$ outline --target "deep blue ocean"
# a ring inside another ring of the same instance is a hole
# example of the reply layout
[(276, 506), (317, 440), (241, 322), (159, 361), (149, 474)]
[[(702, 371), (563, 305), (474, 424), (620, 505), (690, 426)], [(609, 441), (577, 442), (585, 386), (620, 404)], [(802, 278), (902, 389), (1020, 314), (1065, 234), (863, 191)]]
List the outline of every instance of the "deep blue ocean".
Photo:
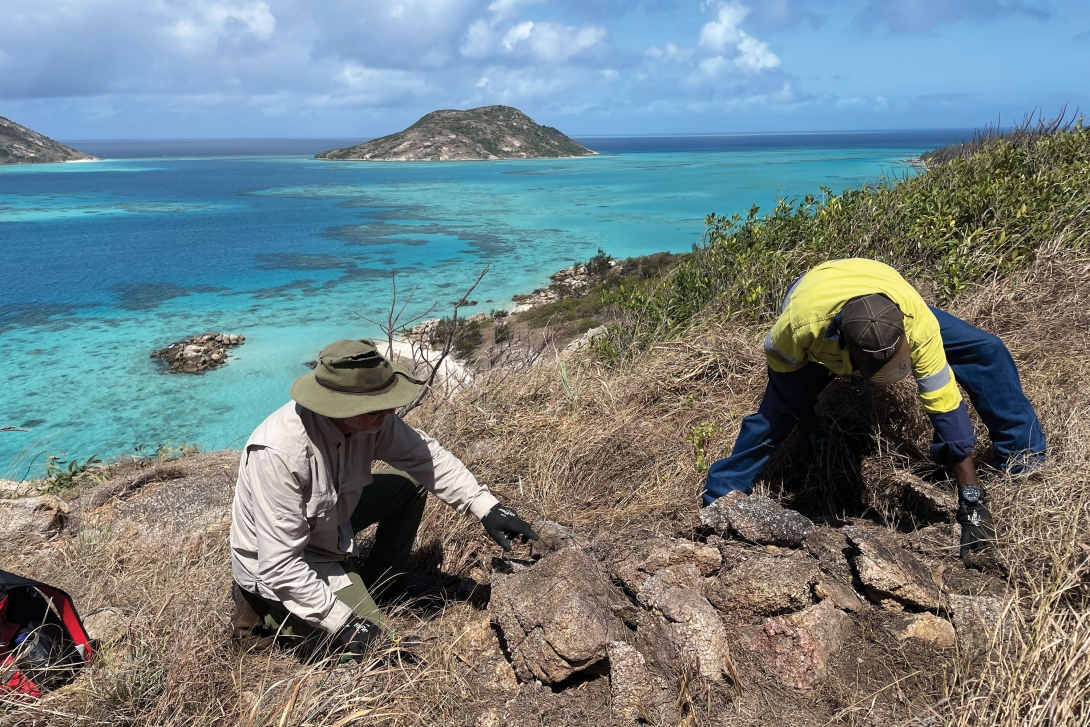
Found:
[[(0, 478), (39, 472), (46, 455), (114, 457), (165, 442), (196, 444), (203, 449), (239, 447), (262, 418), (288, 399), (288, 387), (326, 342), (378, 333), (362, 317), (381, 317), (389, 303), (391, 270), (396, 270), (400, 292), (419, 285), (408, 317), (438, 302), (442, 316), (487, 263), (492, 267), (473, 296), (479, 305), (462, 313), (512, 307), (511, 295), (543, 286), (551, 273), (603, 250), (616, 257), (689, 249), (700, 242), (706, 213), (746, 212), (754, 203), (769, 210), (779, 197), (796, 198), (825, 186), (838, 190), (913, 172), (908, 160), (927, 150), (968, 137), (970, 132), (947, 130), (828, 134), (580, 138), (600, 155), (580, 159), (444, 163), (315, 162), (310, 156), (353, 140), (72, 141), (74, 147), (105, 158), (98, 162), (0, 167), (0, 425), (29, 431), (0, 431)], [(166, 375), (149, 353), (181, 338), (207, 331), (242, 333), (247, 339), (228, 366), (200, 375)]]

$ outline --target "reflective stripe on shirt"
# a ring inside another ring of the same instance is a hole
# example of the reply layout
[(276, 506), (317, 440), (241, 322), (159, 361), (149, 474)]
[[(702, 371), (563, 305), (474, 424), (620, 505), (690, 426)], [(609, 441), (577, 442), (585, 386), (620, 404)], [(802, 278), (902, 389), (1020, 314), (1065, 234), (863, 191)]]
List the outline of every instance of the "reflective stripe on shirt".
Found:
[(940, 390), (950, 382), (952, 373), (948, 364), (940, 371), (931, 375), (916, 379), (919, 392), (924, 393), (932, 393)]

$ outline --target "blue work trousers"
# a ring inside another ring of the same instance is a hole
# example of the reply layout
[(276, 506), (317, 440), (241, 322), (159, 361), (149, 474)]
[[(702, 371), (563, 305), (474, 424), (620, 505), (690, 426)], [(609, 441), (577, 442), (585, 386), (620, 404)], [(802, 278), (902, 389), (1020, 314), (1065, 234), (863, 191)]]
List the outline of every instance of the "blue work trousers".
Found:
[[(1045, 457), (1045, 437), (1035, 411), (1022, 390), (1016, 366), (1008, 350), (998, 337), (981, 330), (940, 309), (931, 307), (938, 320), (946, 358), (955, 376), (988, 429), (995, 448), (996, 464), (1016, 474), (1027, 468), (1039, 466)], [(769, 380), (758, 412), (744, 418), (731, 455), (714, 463), (709, 469), (703, 499), (705, 505), (735, 489), (750, 493), (753, 483), (773, 455), (793, 430), (801, 416), (816, 404), (818, 397), (835, 375), (820, 364), (811, 362), (795, 372), (781, 373), (769, 370)]]

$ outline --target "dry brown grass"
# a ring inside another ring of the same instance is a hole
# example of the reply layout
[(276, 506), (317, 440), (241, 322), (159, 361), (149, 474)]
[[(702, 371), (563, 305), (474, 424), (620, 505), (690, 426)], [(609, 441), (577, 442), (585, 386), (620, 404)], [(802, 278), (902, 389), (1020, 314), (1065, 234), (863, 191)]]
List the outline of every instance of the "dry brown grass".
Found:
[[(881, 699), (903, 704), (895, 713), (922, 716), (921, 725), (1084, 726), (1090, 721), (1086, 695), (1090, 693), (1090, 484), (1086, 475), (1090, 448), (1090, 308), (1084, 299), (1090, 282), (1090, 264), (1055, 246), (1018, 280), (1000, 282), (961, 302), (955, 311), (1004, 337), (1019, 363), (1027, 391), (1037, 407), (1050, 441), (1049, 469), (1027, 478), (985, 475), (1000, 528), (1000, 556), (1009, 573), (1005, 620), (1010, 635), (983, 664), (962, 664), (949, 674), (840, 684), (805, 701), (753, 688), (728, 708), (701, 692), (708, 706), (686, 716), (691, 724), (787, 724), (805, 712), (811, 724), (881, 724)], [(409, 608), (393, 616), (398, 628), (430, 637), (424, 667), (389, 668), (378, 662), (353, 667), (303, 666), (288, 653), (238, 654), (228, 645), (229, 585), (226, 532), (215, 533), (187, 551), (170, 540), (139, 544), (87, 529), (20, 556), (11, 568), (70, 590), (85, 613), (105, 605), (124, 607), (134, 619), (127, 638), (102, 650), (93, 667), (72, 686), (29, 707), (0, 711), (1, 724), (224, 725), (472, 724), (507, 697), (490, 691), (465, 643), (486, 616), (477, 602), (452, 601), (436, 613)], [(754, 410), (765, 383), (758, 331), (708, 316), (700, 328), (675, 341), (661, 342), (624, 370), (612, 371), (584, 357), (540, 363), (517, 374), (488, 377), (454, 401), (429, 401), (412, 415), (528, 519), (547, 517), (591, 533), (609, 531), (684, 533), (696, 528), (702, 475), (695, 466), (694, 428), (706, 422), (704, 448), (709, 461), (729, 451), (742, 417)], [(858, 470), (864, 457), (879, 456), (899, 467), (920, 466), (928, 431), (909, 390), (873, 391), (845, 382), (827, 396), (822, 407), (832, 435), (833, 461), (823, 469), (812, 466), (806, 446), (790, 441), (760, 487), (819, 519), (874, 515), (863, 500)], [(447, 574), (486, 582), (497, 549), (486, 540), (478, 524), (432, 502), (419, 535), (416, 566), (439, 564)]]

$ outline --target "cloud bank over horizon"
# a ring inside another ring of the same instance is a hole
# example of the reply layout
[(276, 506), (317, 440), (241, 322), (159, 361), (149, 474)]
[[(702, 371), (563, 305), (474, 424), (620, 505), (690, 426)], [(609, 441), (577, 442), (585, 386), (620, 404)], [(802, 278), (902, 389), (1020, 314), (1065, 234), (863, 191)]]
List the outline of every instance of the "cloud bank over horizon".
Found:
[(57, 138), (94, 138), (375, 136), (398, 130), (430, 110), (501, 103), (514, 106), (571, 134), (663, 133), (973, 126), (1041, 108), (1047, 113), (1087, 101), (1090, 84), (1080, 71), (1090, 60), (1090, 12), (1079, 3), (1007, 0), (532, 0), (3, 0), (5, 21), (0, 27), (0, 113)]

